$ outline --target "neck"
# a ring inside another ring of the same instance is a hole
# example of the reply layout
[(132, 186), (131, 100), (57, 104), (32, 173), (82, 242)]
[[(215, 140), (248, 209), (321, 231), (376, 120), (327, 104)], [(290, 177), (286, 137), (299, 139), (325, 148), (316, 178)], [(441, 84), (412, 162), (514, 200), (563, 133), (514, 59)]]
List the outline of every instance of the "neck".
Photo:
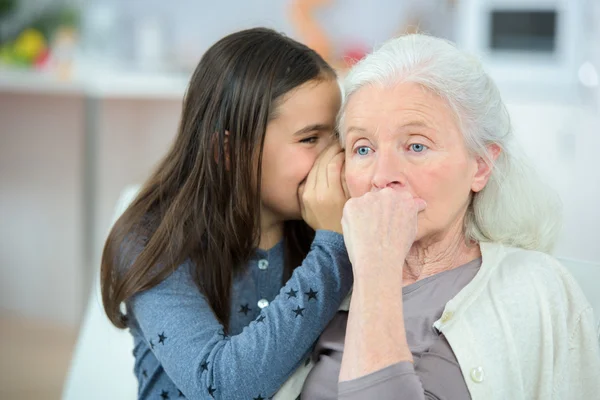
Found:
[(465, 237), (463, 230), (463, 219), (461, 218), (454, 223), (451, 227), (444, 232), (416, 241), (411, 248), (405, 262), (403, 273), (403, 281), (405, 286), (438, 273), (453, 269), (481, 257), (480, 247), (473, 243), (467, 243)]
[(260, 249), (267, 250), (276, 245), (283, 237), (284, 222), (276, 217), (274, 214), (263, 208), (261, 211), (261, 222), (259, 246)]

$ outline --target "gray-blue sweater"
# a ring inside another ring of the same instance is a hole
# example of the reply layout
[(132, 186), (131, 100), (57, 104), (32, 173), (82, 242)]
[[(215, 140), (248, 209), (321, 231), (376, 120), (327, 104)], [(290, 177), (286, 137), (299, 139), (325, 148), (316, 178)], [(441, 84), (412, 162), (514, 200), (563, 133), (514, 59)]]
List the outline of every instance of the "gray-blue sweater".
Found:
[(308, 256), (286, 284), (281, 288), (284, 263), (282, 242), (267, 251), (257, 250), (242, 273), (234, 281), (231, 296), (230, 336), (226, 336), (205, 299), (191, 279), (191, 263), (185, 263), (159, 285), (135, 296), (127, 304), (127, 309), (130, 331), (134, 339), (135, 373), (139, 383), (139, 399), (171, 400), (180, 398), (197, 399), (266, 399), (272, 396), (291, 374), (307, 357), (315, 341), (336, 312), (352, 285), (352, 273), (342, 235), (328, 231), (317, 231)]

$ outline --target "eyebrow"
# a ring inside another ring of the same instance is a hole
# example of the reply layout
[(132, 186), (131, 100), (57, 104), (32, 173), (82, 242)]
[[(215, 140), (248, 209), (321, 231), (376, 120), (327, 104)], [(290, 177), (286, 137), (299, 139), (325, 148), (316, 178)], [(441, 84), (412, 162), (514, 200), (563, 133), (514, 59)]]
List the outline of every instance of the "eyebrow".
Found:
[(306, 134), (311, 132), (320, 131), (332, 130), (333, 129), (331, 125), (325, 124), (311, 124), (302, 128), (294, 133), (293, 136), (298, 136)]

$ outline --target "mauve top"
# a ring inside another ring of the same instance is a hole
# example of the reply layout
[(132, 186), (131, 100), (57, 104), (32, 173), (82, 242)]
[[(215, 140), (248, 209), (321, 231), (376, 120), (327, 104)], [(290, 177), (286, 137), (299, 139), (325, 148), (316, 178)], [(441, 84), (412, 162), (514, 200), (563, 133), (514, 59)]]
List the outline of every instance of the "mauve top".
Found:
[(446, 303), (461, 291), (476, 275), (481, 265), (481, 257), (457, 268), (437, 274), (403, 287), (404, 320), (408, 344), (414, 359), (414, 364), (407, 361), (397, 363), (360, 378), (338, 384), (338, 380), (343, 353), (348, 311), (339, 311), (318, 340), (312, 357), (316, 363), (303, 386), (302, 399), (337, 399), (352, 400), (356, 399), (401, 400), (436, 399), (454, 400), (471, 398), (457, 360), (446, 338), (432, 326), (442, 316)]

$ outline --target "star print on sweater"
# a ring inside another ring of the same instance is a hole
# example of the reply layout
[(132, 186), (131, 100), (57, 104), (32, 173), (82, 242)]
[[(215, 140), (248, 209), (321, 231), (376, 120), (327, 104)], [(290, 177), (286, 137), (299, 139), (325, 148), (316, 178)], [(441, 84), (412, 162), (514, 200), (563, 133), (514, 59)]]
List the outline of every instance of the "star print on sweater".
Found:
[(209, 386), (208, 391), (208, 392), (211, 397), (215, 397), (213, 396), (216, 391), (216, 389), (211, 386)]
[(248, 303), (241, 305), (239, 312), (240, 313), (244, 313), (242, 314), (247, 315), (250, 310), (251, 312), (251, 310)]
[(160, 397), (164, 400), (168, 400), (169, 398), (169, 396), (168, 391), (163, 391), (165, 390), (161, 391), (161, 393)]
[(159, 339), (159, 343), (164, 345), (165, 341), (167, 338), (164, 333), (163, 331), (161, 334), (158, 334)]
[(201, 364), (201, 371), (203, 372), (208, 370), (208, 366), (209, 362), (207, 361), (203, 361)]
[(317, 300), (317, 296), (318, 292), (313, 290), (314, 289), (310, 288), (310, 291), (305, 293), (308, 297), (307, 301), (310, 301), (312, 299)]
[(288, 297), (289, 300), (292, 297), (296, 298), (297, 291), (293, 290), (295, 289), (290, 289), (289, 291), (285, 293)]
[(295, 318), (299, 317), (298, 316), (302, 317), (304, 316), (303, 313), (305, 309), (306, 308), (302, 308), (299, 306), (297, 306), (297, 308), (292, 310), (295, 314)]

